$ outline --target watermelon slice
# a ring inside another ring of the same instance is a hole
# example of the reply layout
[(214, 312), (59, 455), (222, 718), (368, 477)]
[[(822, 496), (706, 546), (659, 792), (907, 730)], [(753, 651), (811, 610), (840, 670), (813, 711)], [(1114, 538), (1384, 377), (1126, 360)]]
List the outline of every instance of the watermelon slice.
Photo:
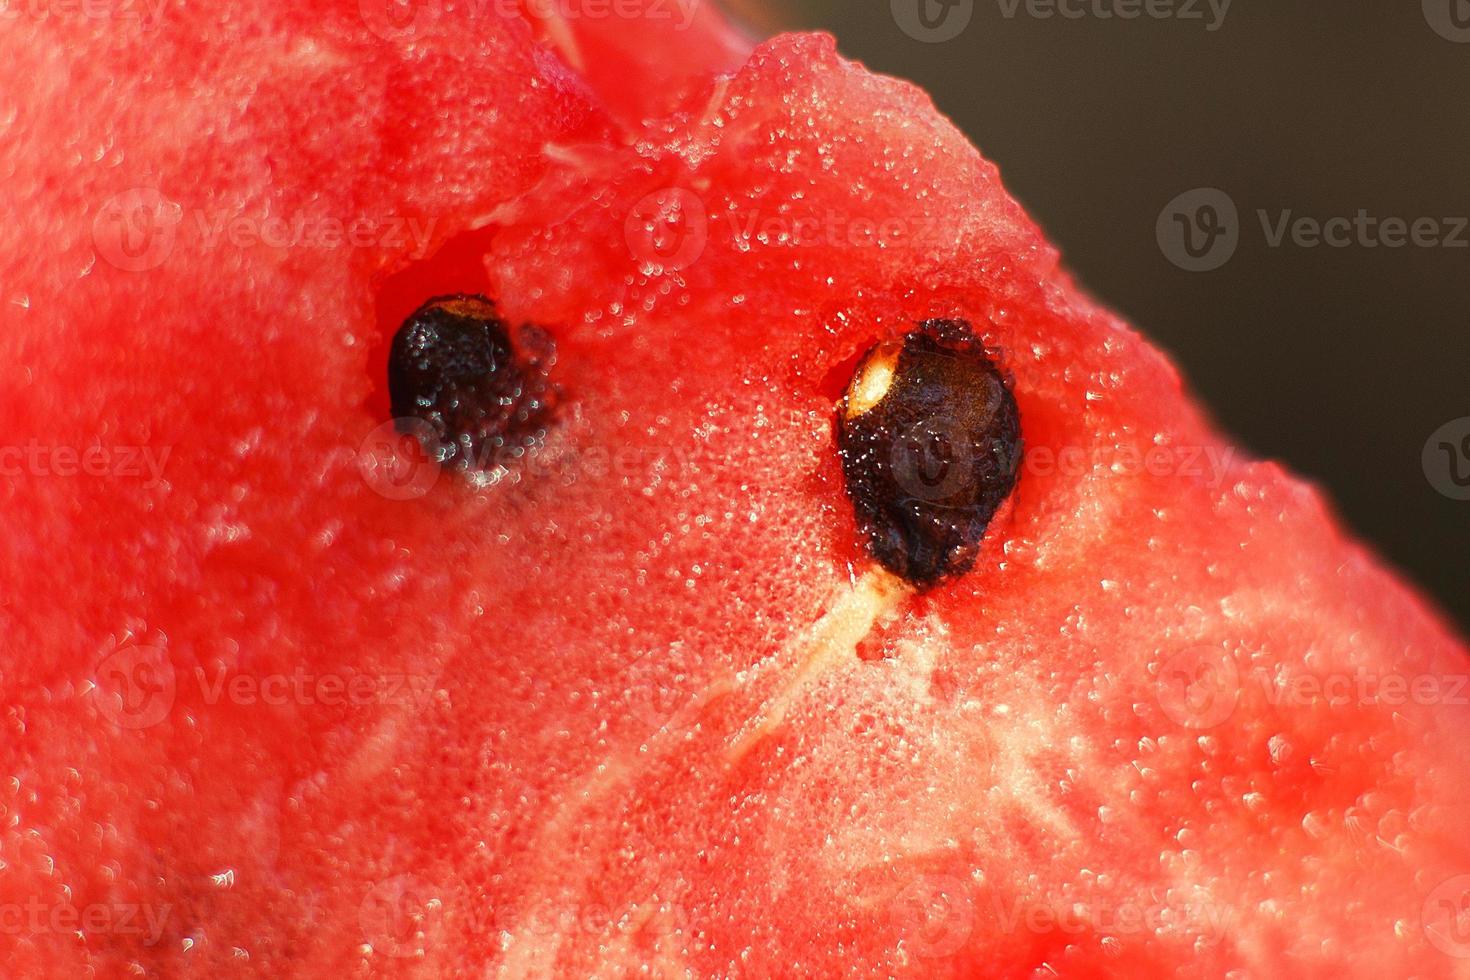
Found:
[[(917, 90), (843, 60), (823, 35), (747, 42), (709, 9), (668, 4), (545, 5), (245, 2), (227, 8), (172, 4), (156, 18), (6, 17), (0, 155), (9, 219), (0, 224), (0, 416), (6, 420), (0, 547), (4, 779), (0, 791), (0, 959), (10, 976), (1455, 976), (1470, 958), (1464, 647), (1425, 602), (1343, 533), (1319, 495), (1272, 464), (1246, 460), (1210, 427), (1166, 359), (1078, 290), (987, 163)], [(920, 590), (878, 563), (850, 499), (837, 444), (838, 407), (868, 353), (935, 322), (963, 323), (1014, 395), (1025, 456), (966, 564)], [(391, 410), (387, 367), (398, 326), (432, 297), (485, 297), (508, 327), (534, 329), (556, 397), (534, 439), (505, 442), (476, 470), (438, 465)]]

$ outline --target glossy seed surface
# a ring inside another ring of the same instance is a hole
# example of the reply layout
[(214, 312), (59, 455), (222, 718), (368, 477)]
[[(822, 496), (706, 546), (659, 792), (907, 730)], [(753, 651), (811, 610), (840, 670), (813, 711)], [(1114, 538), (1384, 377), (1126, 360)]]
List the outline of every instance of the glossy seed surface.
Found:
[(547, 376), (556, 355), (550, 337), (535, 327), (512, 328), (498, 315), (494, 302), (482, 296), (458, 295), (431, 299), (406, 319), (393, 339), (387, 374), (392, 410), (401, 430), (418, 434), (427, 451), (443, 465), (484, 472), (507, 465), (544, 437), (554, 398)]
[(989, 522), (1016, 485), (1022, 443), (1018, 407), (1002, 373), (969, 326), (962, 320), (926, 321), (901, 339), (878, 344), (863, 357), (839, 406), (837, 434), (847, 493), (870, 552), (880, 564), (922, 590), (948, 579), (971, 570)]

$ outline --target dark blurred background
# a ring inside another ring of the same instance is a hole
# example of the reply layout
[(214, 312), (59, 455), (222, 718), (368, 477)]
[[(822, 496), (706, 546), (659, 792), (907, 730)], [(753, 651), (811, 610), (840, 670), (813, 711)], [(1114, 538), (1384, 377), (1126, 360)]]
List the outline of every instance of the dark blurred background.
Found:
[[(1137, 20), (1104, 19), (1095, 12), (1127, 9), (1130, 0), (1059, 0), (1082, 18), (1036, 17), (1057, 3), (1002, 0), (773, 0), (779, 27), (831, 30), (847, 56), (919, 83), (1001, 169), (1008, 185), (1059, 245), (1069, 266), (1089, 289), (1171, 352), (1221, 424), (1258, 455), (1279, 459), (1327, 487), (1347, 521), (1431, 593), (1463, 624), (1470, 624), (1470, 502), (1454, 476), (1470, 481), (1470, 441), (1455, 456), (1438, 445), (1470, 437), (1470, 420), (1436, 435), (1441, 427), (1470, 415), (1470, 229), (1459, 233), (1460, 246), (1372, 248), (1356, 230), (1348, 247), (1271, 246), (1256, 212), (1314, 217), (1436, 218), (1439, 238), (1449, 238), (1470, 209), (1470, 0), (1233, 2), (1221, 19), (1221, 0), (1152, 0), (1172, 17), (1149, 16), (1149, 0), (1134, 0)], [(1160, 213), (1180, 194), (1201, 187), (1220, 189), (1238, 206), (1238, 249), (1214, 271), (1184, 271), (1155, 234)]]

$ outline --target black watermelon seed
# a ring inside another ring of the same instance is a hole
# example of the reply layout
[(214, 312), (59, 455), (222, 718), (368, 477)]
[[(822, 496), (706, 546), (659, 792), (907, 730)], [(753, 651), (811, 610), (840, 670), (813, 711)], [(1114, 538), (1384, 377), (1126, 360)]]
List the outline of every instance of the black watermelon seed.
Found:
[(838, 409), (838, 448), (849, 497), (871, 553), (881, 565), (922, 590), (971, 570), (990, 521), (1016, 485), (1022, 446), (1018, 408), (1006, 380), (966, 321), (932, 320), (923, 323), (900, 340), (877, 345), (864, 356)]
[(389, 356), (388, 377), (391, 406), (400, 431), (418, 433), (426, 451), (443, 465), (480, 472), (504, 466), (543, 440), (555, 398), (547, 377), (556, 355), (551, 337), (535, 327), (513, 329), (499, 316), (493, 302), (483, 296), (457, 295), (431, 299), (406, 319), (394, 337)]

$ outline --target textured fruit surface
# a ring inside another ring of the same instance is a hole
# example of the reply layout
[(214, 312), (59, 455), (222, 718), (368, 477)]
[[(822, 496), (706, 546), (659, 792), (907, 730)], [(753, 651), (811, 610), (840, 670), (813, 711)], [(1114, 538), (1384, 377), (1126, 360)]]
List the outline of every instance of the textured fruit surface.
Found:
[[(169, 5), (155, 18), (7, 17), (0, 80), (0, 416), (6, 424), (0, 543), (0, 958), (11, 976), (1222, 976), (1455, 976), (1470, 956), (1464, 650), (1424, 603), (1344, 535), (1314, 490), (1231, 449), (1192, 405), (1170, 363), (1076, 289), (988, 164), (917, 90), (842, 60), (825, 36), (783, 36), (749, 48), (705, 9), (684, 28), (649, 17), (569, 20), (482, 6), (423, 5), (412, 21), (362, 4)], [(1012, 380), (1028, 455), (969, 575), (919, 597), (869, 573), (834, 450), (834, 410), (860, 354), (923, 319), (966, 319)], [(390, 423), (385, 378), (391, 332), (429, 296), (491, 295), (509, 322), (538, 324), (554, 337), (561, 410), (540, 451), (483, 487), (419, 464)]]

